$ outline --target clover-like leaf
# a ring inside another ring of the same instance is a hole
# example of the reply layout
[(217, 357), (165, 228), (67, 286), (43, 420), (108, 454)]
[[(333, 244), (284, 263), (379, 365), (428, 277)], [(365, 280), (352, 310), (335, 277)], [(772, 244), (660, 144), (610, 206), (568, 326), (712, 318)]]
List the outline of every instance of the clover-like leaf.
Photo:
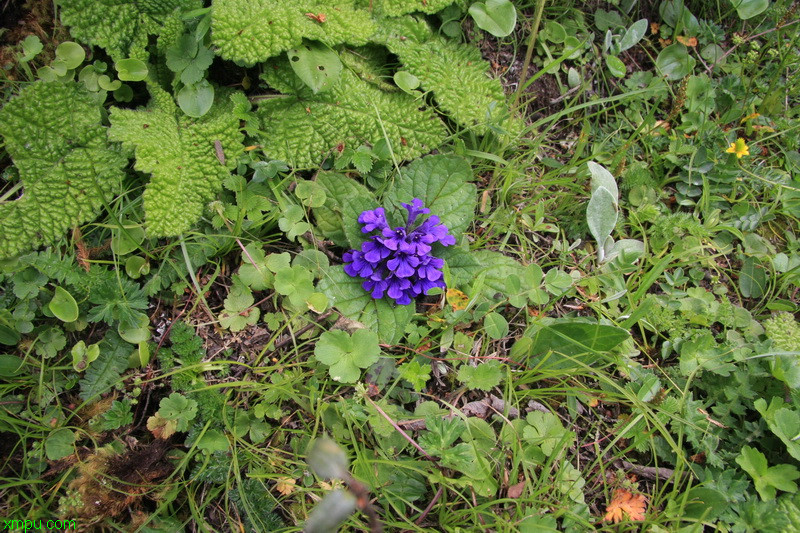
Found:
[[(153, 174), (143, 196), (148, 236), (173, 236), (189, 230), (199, 218), (207, 202), (213, 199), (221, 187), (222, 182), (236, 165), (236, 155), (242, 149), (238, 118), (232, 113), (233, 105), (229, 92), (222, 90), (217, 91), (215, 103), (201, 119), (192, 119), (178, 110), (171, 96), (157, 86), (149, 86), (153, 96), (150, 106), (143, 110), (113, 108), (110, 114), (111, 128), (108, 135), (114, 140), (122, 142), (124, 147), (135, 149), (137, 170)], [(219, 158), (220, 148), (225, 157)]]
[(333, 380), (343, 383), (352, 383), (357, 381), (362, 373), (360, 369), (367, 368), (378, 360), (380, 353), (377, 333), (364, 329), (358, 329), (351, 335), (344, 331), (338, 330), (326, 332), (321, 335), (314, 351), (315, 358), (322, 363), (329, 366), (329, 372)]
[(457, 377), (459, 381), (463, 383), (470, 389), (477, 389), (487, 391), (498, 385), (502, 379), (502, 371), (499, 363), (495, 360), (492, 360), (473, 366), (465, 364), (460, 367)]
[(429, 364), (421, 364), (417, 361), (411, 361), (402, 365), (398, 368), (400, 377), (408, 381), (416, 392), (422, 391), (430, 377), (431, 367)]
[(800, 472), (792, 465), (785, 464), (769, 467), (766, 456), (756, 449), (748, 446), (743, 446), (741, 453), (735, 460), (752, 478), (757, 492), (763, 501), (775, 499), (777, 489), (793, 493), (797, 491), (797, 484), (793, 481), (800, 477)]
[(173, 392), (170, 396), (161, 400), (159, 406), (158, 415), (166, 420), (176, 421), (176, 431), (186, 431), (190, 422), (194, 419), (197, 414), (197, 402), (187, 398), (179, 393)]

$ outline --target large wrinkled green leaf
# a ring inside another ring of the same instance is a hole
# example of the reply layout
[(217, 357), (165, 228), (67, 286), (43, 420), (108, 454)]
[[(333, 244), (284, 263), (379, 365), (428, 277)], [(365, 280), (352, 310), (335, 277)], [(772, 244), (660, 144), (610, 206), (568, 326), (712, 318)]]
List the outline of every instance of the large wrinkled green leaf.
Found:
[(5, 148), (19, 171), (24, 192), (19, 199), (3, 201), (0, 205), (0, 224), (3, 234), (0, 244), (0, 258), (14, 255), (41, 244), (50, 244), (60, 238), (69, 227), (92, 220), (122, 180), (125, 158), (110, 147), (102, 120), (101, 108), (82, 84), (36, 82), (26, 86), (17, 97), (11, 99), (0, 111), (0, 133), (5, 139)]
[(346, 317), (361, 323), (377, 333), (381, 343), (396, 344), (402, 338), (406, 326), (410, 321), (415, 311), (414, 304), (404, 305), (396, 305), (385, 299), (374, 300), (368, 292), (363, 289), (361, 279), (348, 276), (339, 265), (330, 268), (318, 284), (318, 290), (324, 293), (333, 305)]
[[(335, 7), (331, 2), (307, 0), (215, 0), (212, 23), (212, 41), (221, 57), (247, 65), (264, 61), (283, 52), (301, 45), (303, 39), (316, 40), (330, 46), (346, 43), (352, 45), (364, 45), (377, 28), (368, 10), (355, 9), (346, 2), (336, 2)], [(323, 15), (324, 22), (306, 14)]]
[(425, 206), (431, 210), (431, 215), (436, 215), (457, 240), (473, 219), (476, 206), (476, 186), (469, 182), (473, 179), (472, 171), (466, 160), (454, 155), (431, 155), (415, 161), (400, 170), (400, 177), (396, 180), (395, 185), (386, 196), (386, 204), (394, 207), (387, 209), (387, 212), (395, 208), (405, 211), (400, 204), (409, 203), (415, 198), (422, 200)]
[[(218, 90), (214, 105), (201, 119), (191, 119), (178, 109), (171, 96), (158, 87), (150, 86), (153, 97), (151, 104), (143, 110), (113, 108), (110, 115), (111, 127), (108, 137), (136, 150), (136, 170), (153, 174), (143, 195), (147, 231), (149, 236), (174, 236), (191, 229), (200, 217), (207, 202), (211, 201), (220, 189), (222, 181), (236, 165), (236, 155), (243, 149), (238, 117), (234, 115), (229, 91)], [(220, 159), (219, 150), (225, 157)]]
[(85, 43), (102, 47), (115, 60), (130, 57), (147, 60), (145, 48), (148, 42), (148, 35), (160, 33), (162, 21), (179, 7), (183, 10), (188, 11), (202, 7), (203, 3), (199, 0), (155, 0), (119, 1), (77, 0), (59, 0), (59, 4), (62, 22), (69, 27), (71, 35), (76, 39)]
[[(480, 50), (473, 46), (460, 43), (442, 37), (432, 31), (425, 22), (407, 18), (381, 22), (381, 30), (375, 40), (383, 44), (400, 59), (404, 66), (404, 70), (418, 78), (422, 88), (433, 93), (436, 104), (455, 122), (482, 135), (491, 131), (488, 124), (507, 112), (504, 93), (499, 80), (492, 77), (489, 72), (490, 66), (482, 57)], [(508, 121), (502, 125), (507, 129), (511, 129)]]
[(269, 84), (286, 93), (294, 86), (297, 93), (261, 100), (256, 114), (261, 120), (261, 129), (266, 135), (259, 136), (259, 141), (268, 157), (284, 161), (297, 168), (315, 167), (335, 150), (367, 144), (375, 145), (380, 140), (387, 139), (398, 159), (412, 159), (430, 151), (441, 143), (445, 136), (444, 126), (431, 109), (421, 108), (417, 100), (403, 92), (386, 92), (363, 80), (348, 70), (343, 70), (338, 80), (328, 90), (315, 94), (298, 79), (286, 60), (275, 61), (276, 70), (269, 66), (264, 77)]

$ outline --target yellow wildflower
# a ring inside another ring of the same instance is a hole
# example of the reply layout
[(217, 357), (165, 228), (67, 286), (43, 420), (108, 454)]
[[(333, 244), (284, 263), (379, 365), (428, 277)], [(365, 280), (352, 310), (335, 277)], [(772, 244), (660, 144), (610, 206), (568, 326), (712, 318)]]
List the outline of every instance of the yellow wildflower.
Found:
[(729, 147), (726, 151), (726, 153), (732, 153), (736, 155), (739, 159), (746, 155), (750, 155), (749, 148), (743, 138), (738, 138), (735, 143), (731, 143)]

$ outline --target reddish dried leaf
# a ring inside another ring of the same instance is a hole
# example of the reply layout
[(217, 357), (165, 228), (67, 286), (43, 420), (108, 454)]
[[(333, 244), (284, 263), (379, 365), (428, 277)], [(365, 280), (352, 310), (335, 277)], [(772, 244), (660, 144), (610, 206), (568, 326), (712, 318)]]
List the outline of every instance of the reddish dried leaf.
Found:
[(523, 481), (509, 487), (507, 491), (507, 496), (514, 499), (518, 498), (522, 495), (525, 486), (525, 482)]

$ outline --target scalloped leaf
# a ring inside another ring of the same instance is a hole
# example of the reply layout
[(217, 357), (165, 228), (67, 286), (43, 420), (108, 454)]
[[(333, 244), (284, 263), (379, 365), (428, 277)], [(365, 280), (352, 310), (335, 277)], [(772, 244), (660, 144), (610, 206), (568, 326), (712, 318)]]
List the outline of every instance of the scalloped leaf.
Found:
[(343, 70), (339, 79), (329, 90), (315, 95), (298, 80), (286, 61), (281, 61), (277, 69), (266, 78), (270, 84), (284, 90), (290, 87), (298, 87), (296, 94), (261, 100), (257, 113), (262, 122), (261, 130), (269, 134), (258, 139), (265, 153), (271, 158), (285, 161), (298, 169), (316, 166), (334, 149), (340, 146), (354, 147), (366, 143), (373, 145), (386, 135), (398, 159), (412, 159), (430, 151), (443, 142), (446, 133), (444, 126), (431, 109), (420, 109), (420, 103), (405, 93), (387, 93), (362, 80), (348, 70)]
[(373, 331), (377, 332), (380, 342), (394, 344), (400, 341), (404, 334), (405, 327), (410, 321), (415, 311), (415, 305), (396, 305), (385, 299), (374, 300), (368, 292), (363, 289), (361, 279), (348, 276), (341, 266), (330, 267), (318, 284), (318, 290), (325, 294), (336, 308), (347, 318), (361, 323)]
[(114, 60), (129, 57), (147, 59), (146, 47), (149, 35), (159, 33), (162, 21), (178, 7), (186, 11), (202, 7), (203, 2), (199, 0), (141, 0), (134, 2), (125, 2), (106, 0), (59, 0), (63, 25), (69, 26), (71, 35), (76, 39), (88, 44), (103, 47)]
[[(152, 174), (152, 178), (143, 196), (148, 235), (153, 237), (174, 236), (189, 230), (198, 220), (206, 203), (212, 200), (220, 189), (222, 181), (236, 165), (236, 155), (243, 150), (243, 136), (239, 130), (239, 120), (234, 114), (230, 91), (219, 90), (212, 108), (201, 119), (192, 119), (179, 110), (170, 96), (158, 87), (149, 86), (154, 99), (144, 111), (112, 108), (110, 116), (111, 124), (109, 136), (112, 140), (121, 141), (125, 147), (135, 149), (137, 170)], [(222, 149), (223, 159), (218, 157), (218, 148)]]
[(480, 135), (488, 134), (487, 116), (492, 115), (497, 116), (506, 109), (506, 98), (500, 81), (489, 74), (490, 65), (482, 58), (480, 50), (471, 45), (462, 44), (434, 34), (425, 22), (406, 18), (383, 22), (380, 37), (375, 41), (383, 44), (400, 59), (406, 71), (418, 78), (423, 89), (432, 92), (439, 107), (457, 123), (471, 129)]
[(377, 28), (368, 10), (355, 10), (352, 3), (344, 0), (323, 2), (288, 0), (215, 0), (212, 23), (212, 41), (221, 57), (246, 65), (251, 65), (266, 60), (283, 52), (300, 46), (304, 38), (319, 41), (329, 46), (334, 46), (345, 43), (357, 46), (365, 44)]
[(433, 215), (437, 215), (453, 236), (458, 240), (473, 218), (477, 203), (476, 198), (477, 188), (470, 182), (474, 177), (470, 166), (465, 159), (454, 155), (430, 155), (411, 163), (400, 170), (400, 176), (386, 197), (386, 203), (402, 211), (401, 203), (407, 203), (416, 198), (420, 198)]
[(29, 85), (0, 110), (0, 133), (5, 139), (6, 150), (19, 170), (24, 193), (20, 198), (0, 203), (0, 225), (3, 229), (3, 237), (0, 241), (0, 257), (13, 256), (36, 246), (56, 242), (70, 226), (84, 223), (94, 218), (105, 201), (121, 182), (126, 161), (122, 155), (110, 148), (102, 121), (101, 108), (94, 97), (82, 84), (37, 82)]

